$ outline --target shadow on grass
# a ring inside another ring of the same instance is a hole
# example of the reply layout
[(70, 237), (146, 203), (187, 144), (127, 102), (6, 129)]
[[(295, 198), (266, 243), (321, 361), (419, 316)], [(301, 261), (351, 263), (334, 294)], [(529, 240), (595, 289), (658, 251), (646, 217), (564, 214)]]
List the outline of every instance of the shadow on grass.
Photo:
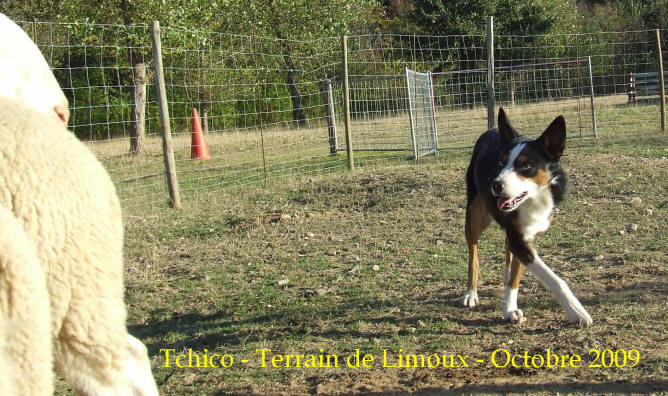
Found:
[[(456, 395), (471, 395), (484, 394), (488, 395), (503, 394), (528, 394), (542, 392), (550, 394), (570, 393), (585, 394), (646, 394), (654, 392), (662, 392), (668, 390), (668, 381), (656, 380), (658, 381), (633, 382), (604, 382), (600, 383), (584, 382), (551, 382), (538, 384), (516, 383), (492, 384), (472, 384), (463, 386), (456, 389), (434, 388), (425, 389), (414, 392), (402, 391), (370, 392), (316, 393), (321, 396), (402, 396), (406, 395), (417, 396)], [(254, 395), (250, 393), (234, 393), (220, 391), (213, 393), (214, 396), (233, 395)]]
[[(465, 335), (474, 333), (482, 328), (498, 325), (501, 321), (471, 318), (467, 318), (465, 314), (452, 316), (448, 315), (446, 319), (456, 330), (440, 327), (432, 331), (420, 327), (422, 321), (443, 321), (444, 308), (448, 312), (459, 312), (459, 295), (453, 292), (448, 294), (440, 293), (437, 297), (426, 300), (425, 298), (415, 299), (416, 305), (406, 306), (406, 297), (402, 300), (389, 300), (383, 301), (363, 296), (348, 299), (342, 304), (311, 304), (307, 307), (287, 306), (273, 313), (251, 316), (241, 320), (229, 320), (234, 316), (231, 312), (219, 311), (209, 315), (196, 312), (191, 312), (173, 316), (167, 319), (139, 326), (129, 326), (130, 332), (142, 339), (156, 338), (163, 341), (167, 333), (174, 332), (189, 334), (195, 328), (200, 333), (172, 343), (160, 342), (147, 344), (150, 356), (157, 353), (161, 348), (190, 348), (197, 349), (221, 346), (236, 346), (257, 342), (269, 342), (286, 338), (319, 337), (331, 339), (385, 337), (393, 333), (382, 326), (399, 326), (398, 334), (404, 334), (412, 329), (420, 329), (417, 334), (435, 336), (451, 334), (456, 335)], [(374, 328), (360, 332), (357, 326), (361, 320)], [(495, 309), (491, 305), (479, 308), (482, 312)], [(472, 332), (462, 331), (462, 326), (470, 328)], [(322, 326), (319, 318), (327, 322)]]
[[(483, 332), (502, 336), (514, 331), (514, 327), (502, 319), (496, 303), (486, 303), (472, 311), (483, 315), (472, 315), (471, 310), (460, 307), (460, 294), (451, 290), (447, 292), (439, 290), (428, 296), (406, 296), (400, 300), (385, 300), (371, 299), (367, 296), (352, 297), (339, 304), (313, 304), (303, 307), (297, 304), (284, 307), (272, 313), (250, 316), (240, 320), (230, 320), (234, 315), (223, 310), (209, 315), (197, 312), (186, 313), (146, 325), (130, 327), (131, 333), (143, 339), (152, 339), (164, 340), (169, 332), (179, 333), (186, 336), (172, 343), (161, 341), (147, 344), (151, 357), (164, 348), (183, 349), (214, 349), (221, 346), (232, 347), (261, 342), (266, 343), (288, 339), (302, 339), (312, 337), (334, 340), (385, 338), (398, 334), (434, 338), (454, 336), (468, 336)], [(554, 332), (553, 327), (539, 329), (524, 329), (528, 333), (538, 334)], [(424, 326), (424, 322), (444, 324), (436, 326)], [(360, 330), (360, 322), (364, 322), (368, 328)], [(564, 326), (569, 325), (564, 316)], [(197, 328), (197, 334), (192, 333)]]
[[(443, 394), (453, 395), (476, 394), (496, 394), (545, 392), (550, 393), (579, 393), (614, 394), (645, 393), (668, 390), (668, 381), (648, 381), (635, 383), (621, 382), (605, 382), (601, 383), (581, 382), (555, 382), (539, 384), (512, 383), (502, 384), (475, 384), (469, 385), (453, 390), (433, 389), (429, 389), (412, 393), (416, 396), (423, 396)], [(374, 393), (370, 393), (366, 395), (371, 395)]]

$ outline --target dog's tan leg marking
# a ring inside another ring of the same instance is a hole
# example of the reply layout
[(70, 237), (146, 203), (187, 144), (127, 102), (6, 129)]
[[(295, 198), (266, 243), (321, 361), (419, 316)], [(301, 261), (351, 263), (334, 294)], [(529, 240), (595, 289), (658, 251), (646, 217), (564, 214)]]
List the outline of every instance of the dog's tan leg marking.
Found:
[(504, 319), (515, 322), (523, 322), (525, 319), (522, 310), (518, 309), (517, 300), (518, 290), (522, 275), (524, 270), (524, 266), (517, 257), (513, 255), (508, 246), (508, 239), (506, 238), (505, 250), (506, 264), (504, 280), (505, 289), (504, 304)]
[(504, 285), (507, 285), (510, 278), (510, 274), (511, 264), (513, 257), (513, 255), (509, 248), (508, 242), (508, 238), (506, 236), (505, 241), (505, 262), (506, 264), (504, 272)]
[(510, 288), (515, 289), (519, 288), (519, 285), (525, 268), (523, 264), (515, 257), (509, 252), (512, 258), (510, 266), (509, 277), (507, 284)]
[(477, 288), (479, 268), (478, 251), (478, 242), (480, 236), (490, 223), (491, 217), (480, 195), (476, 195), (467, 209), (467, 214), (465, 226), (465, 234), (468, 247), (468, 274), (467, 291), (462, 300), (462, 305), (472, 308), (479, 304), (477, 293)]

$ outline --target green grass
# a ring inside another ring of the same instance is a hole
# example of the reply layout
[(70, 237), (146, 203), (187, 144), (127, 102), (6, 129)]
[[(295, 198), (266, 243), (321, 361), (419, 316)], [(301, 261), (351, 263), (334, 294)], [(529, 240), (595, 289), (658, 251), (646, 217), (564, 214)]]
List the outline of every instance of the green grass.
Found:
[[(466, 248), (463, 235), (465, 195), (464, 176), (470, 153), (469, 149), (448, 151), (414, 165), (412, 159), (359, 156), (369, 161), (354, 171), (315, 171), (309, 174), (284, 169), (279, 182), (219, 188), (212, 194), (190, 194), (181, 211), (170, 210), (166, 205), (132, 206), (126, 209), (126, 275), (129, 330), (147, 344), (160, 391), (164, 395), (259, 394), (321, 394), (407, 392), (439, 393), (450, 390), (465, 394), (492, 393), (641, 393), (666, 391), (666, 284), (668, 152), (667, 137), (648, 134), (654, 125), (633, 120), (653, 108), (634, 107), (616, 115), (617, 125), (635, 127), (635, 133), (612, 138), (613, 114), (601, 111), (601, 138), (569, 144), (562, 163), (571, 181), (570, 194), (555, 216), (553, 227), (537, 241), (538, 251), (555, 272), (563, 276), (594, 318), (594, 326), (583, 329), (568, 323), (563, 311), (530, 274), (523, 280), (519, 303), (529, 320), (521, 326), (502, 321), (503, 236), (496, 225), (485, 232), (481, 245), (480, 308), (472, 311), (458, 307), (466, 283)], [(341, 360), (359, 350), (381, 359), (383, 348), (408, 353), (470, 355), (488, 362), (467, 368), (350, 368), (261, 367), (255, 350), (270, 347), (273, 354), (337, 354)], [(499, 347), (515, 353), (538, 353), (549, 347), (553, 352), (586, 355), (591, 348), (639, 349), (642, 361), (634, 368), (509, 369), (492, 367), (488, 357)], [(236, 363), (229, 369), (165, 367), (164, 348), (233, 355)], [(124, 161), (146, 161), (110, 156), (104, 164), (123, 170)], [(221, 171), (198, 172), (223, 185), (226, 175)], [(325, 154), (304, 161), (340, 161)], [(630, 222), (639, 226), (635, 232), (625, 231)], [(162, 161), (156, 153), (150, 163)], [(69, 393), (61, 383), (59, 394)]]

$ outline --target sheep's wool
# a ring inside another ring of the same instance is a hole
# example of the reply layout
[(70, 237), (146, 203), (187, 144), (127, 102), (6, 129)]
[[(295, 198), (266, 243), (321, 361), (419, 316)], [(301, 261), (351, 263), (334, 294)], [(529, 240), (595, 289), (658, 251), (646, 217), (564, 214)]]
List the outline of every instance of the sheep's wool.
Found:
[[(34, 255), (44, 271), (50, 304), (50, 325), (53, 341), (53, 361), (56, 368), (77, 391), (86, 394), (157, 394), (145, 348), (140, 342), (128, 334), (126, 328), (126, 311), (123, 299), (123, 264), (122, 260), (123, 230), (120, 205), (113, 184), (104, 168), (90, 151), (56, 119), (36, 112), (15, 101), (0, 98), (0, 213), (15, 218), (14, 228), (22, 230), (32, 252), (26, 247), (16, 254)], [(6, 251), (2, 249), (0, 262), (11, 261)], [(2, 230), (3, 238), (14, 236)], [(134, 367), (131, 373), (126, 372), (127, 367)], [(9, 284), (15, 284), (16, 280), (8, 279)], [(138, 366), (142, 375), (137, 376)]]

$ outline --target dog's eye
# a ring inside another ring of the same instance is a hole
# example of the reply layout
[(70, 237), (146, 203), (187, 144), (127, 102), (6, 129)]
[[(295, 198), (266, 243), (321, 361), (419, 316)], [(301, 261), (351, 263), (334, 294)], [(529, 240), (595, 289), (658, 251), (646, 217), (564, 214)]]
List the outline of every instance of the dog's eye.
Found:
[(521, 170), (530, 170), (532, 168), (532, 164), (528, 162), (525, 162), (523, 165), (522, 163)]

